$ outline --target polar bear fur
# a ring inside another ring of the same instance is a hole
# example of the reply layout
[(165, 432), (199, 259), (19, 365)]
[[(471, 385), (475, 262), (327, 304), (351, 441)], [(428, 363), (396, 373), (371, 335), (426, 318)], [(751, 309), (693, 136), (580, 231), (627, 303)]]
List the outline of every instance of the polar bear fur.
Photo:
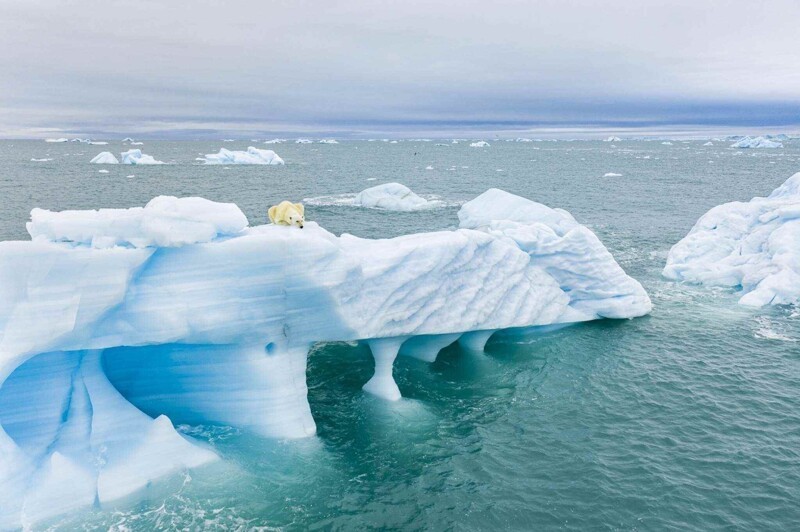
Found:
[(273, 223), (280, 225), (297, 226), (302, 229), (304, 226), (304, 206), (300, 203), (292, 203), (288, 201), (282, 201), (280, 204), (270, 207), (268, 211), (269, 220)]

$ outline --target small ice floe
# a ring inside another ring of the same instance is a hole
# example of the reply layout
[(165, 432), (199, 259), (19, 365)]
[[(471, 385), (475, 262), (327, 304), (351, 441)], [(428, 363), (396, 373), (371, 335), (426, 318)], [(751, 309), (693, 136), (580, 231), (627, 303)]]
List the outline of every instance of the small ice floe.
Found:
[(608, 172), (604, 174), (603, 177), (621, 177), (622, 175), (623, 174), (612, 172)]
[(97, 172), (103, 174), (108, 174), (110, 170), (102, 169)]
[(30, 161), (33, 162), (46, 162), (51, 161), (54, 159), (50, 158), (31, 158)]
[(106, 145), (109, 143), (105, 141), (89, 141), (88, 144), (93, 145)]
[(51, 143), (64, 143), (69, 142), (69, 139), (65, 138), (49, 138), (44, 140), (46, 141), (44, 142)]
[(369, 188), (357, 194), (353, 201), (354, 205), (363, 207), (396, 211), (412, 211), (430, 208), (441, 204), (441, 202), (435, 201), (430, 201), (417, 195), (407, 187), (399, 183), (388, 183)]
[(704, 142), (703, 146), (714, 146), (713, 142), (710, 141), (705, 143)]
[(319, 143), (326, 144), (340, 144), (334, 139), (323, 139), (319, 141)]
[(662, 145), (666, 145), (670, 146), (674, 144), (673, 143), (668, 141), (661, 142)]
[(429, 165), (430, 166), (428, 166), (424, 169), (428, 170), (432, 170), (434, 169), (433, 167)]
[(300, 138), (295, 141), (296, 144), (312, 144), (313, 142), (312, 140), (304, 138)]
[(122, 140), (123, 143), (130, 142), (134, 142), (134, 139), (130, 137), (127, 137), (123, 139)]
[(478, 141), (470, 144), (470, 148), (471, 147), (477, 148), (490, 147), (489, 143), (485, 141)]
[(615, 136), (610, 136), (605, 139), (604, 138), (604, 142), (619, 142), (623, 140), (619, 137)]
[(285, 142), (285, 139), (284, 139), (274, 138), (276, 139), (267, 140), (262, 143), (266, 144), (279, 144)]

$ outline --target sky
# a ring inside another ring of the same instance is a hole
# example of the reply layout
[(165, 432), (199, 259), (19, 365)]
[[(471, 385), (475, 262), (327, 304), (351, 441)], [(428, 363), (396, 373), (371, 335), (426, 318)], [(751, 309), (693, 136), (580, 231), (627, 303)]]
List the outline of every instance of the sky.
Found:
[(295, 1), (0, 0), (0, 137), (19, 138), (74, 134), (95, 135), (137, 134), (150, 138), (198, 138), (225, 135), (312, 134), (347, 137), (463, 134), (472, 131), (504, 135), (532, 132), (573, 135), (644, 131), (800, 131), (800, 0), (686, 0), (592, 1), (588, 0), (396, 1)]

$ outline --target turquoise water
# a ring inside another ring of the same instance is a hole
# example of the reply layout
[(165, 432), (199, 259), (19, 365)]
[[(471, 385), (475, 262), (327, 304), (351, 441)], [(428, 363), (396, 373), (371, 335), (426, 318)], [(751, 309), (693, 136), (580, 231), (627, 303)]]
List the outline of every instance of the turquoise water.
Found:
[[(287, 442), (266, 441), (227, 427), (180, 427), (186, 433), (210, 443), (225, 460), (164, 481), (111, 509), (82, 511), (45, 524), (40, 527), (150, 530), (154, 527), (248, 529), (256, 527), (334, 529), (397, 527), (412, 529), (750, 529), (796, 528), (800, 515), (800, 311), (789, 306), (752, 310), (738, 306), (735, 291), (678, 285), (659, 276), (669, 249), (710, 206), (767, 194), (800, 168), (800, 141), (787, 142), (781, 150), (730, 150), (725, 143), (702, 147), (703, 142), (577, 142), (495, 143), (484, 149), (424, 142), (343, 142), (338, 145), (268, 145), (287, 161), (286, 167), (202, 167), (193, 160), (200, 154), (246, 147), (255, 143), (145, 142), (143, 152), (173, 164), (155, 167), (101, 166), (87, 164), (99, 151), (123, 151), (122, 143), (99, 146), (4, 140), (0, 145), (0, 240), (26, 238), (24, 225), (31, 207), (62, 209), (139, 206), (158, 194), (195, 195), (239, 204), (254, 225), (266, 222), (266, 207), (280, 199), (307, 199), (307, 216), (334, 232), (380, 237), (456, 226), (458, 204), (493, 186), (566, 210), (596, 232), (627, 272), (644, 284), (655, 304), (651, 316), (631, 321), (597, 321), (546, 333), (496, 334), (482, 356), (449, 347), (433, 365), (400, 356), (394, 374), (405, 399), (393, 405), (365, 395), (360, 388), (372, 373), (372, 359), (365, 347), (342, 344), (317, 345), (308, 359), (309, 401), (319, 430), (315, 439)], [(392, 213), (349, 207), (342, 201), (366, 187), (397, 180), (421, 194), (441, 198), (443, 207), (416, 213)]]

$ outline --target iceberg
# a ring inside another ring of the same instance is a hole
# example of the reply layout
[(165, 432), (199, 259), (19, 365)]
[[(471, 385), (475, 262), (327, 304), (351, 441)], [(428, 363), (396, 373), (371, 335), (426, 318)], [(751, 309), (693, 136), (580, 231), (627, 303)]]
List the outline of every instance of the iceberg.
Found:
[(313, 142), (312, 140), (303, 138), (300, 138), (295, 141), (296, 144), (312, 144)]
[(106, 151), (100, 153), (91, 160), (90, 163), (95, 164), (119, 164), (119, 160), (110, 152)]
[(49, 138), (45, 140), (45, 142), (50, 143), (64, 143), (69, 142), (69, 139), (65, 138), (61, 137), (63, 138)]
[(485, 141), (478, 141), (470, 144), (470, 147), (475, 147), (479, 148), (486, 147), (490, 147), (489, 143)]
[(426, 200), (413, 192), (407, 187), (399, 183), (388, 183), (368, 188), (357, 194), (353, 201), (353, 205), (364, 207), (395, 211), (414, 211), (429, 208), (438, 205), (439, 202)]
[(619, 137), (615, 136), (610, 136), (605, 139), (604, 138), (604, 142), (619, 142), (623, 140)]
[(713, 208), (700, 218), (688, 234), (670, 250), (662, 275), (673, 280), (717, 286), (741, 288), (743, 294), (739, 300), (740, 304), (758, 307), (770, 304), (800, 304), (800, 173), (796, 173), (766, 198), (757, 197), (747, 202), (730, 202)]
[(757, 148), (781, 148), (783, 147), (782, 143), (771, 140), (762, 136), (756, 137), (751, 137), (747, 136), (730, 146), (732, 148), (742, 149)]
[(622, 175), (623, 174), (612, 172), (608, 172), (604, 174), (603, 177), (621, 177)]
[(140, 149), (132, 149), (121, 153), (122, 164), (141, 165), (158, 165), (165, 164), (164, 162), (156, 160), (151, 156), (143, 153)]
[(320, 140), (319, 143), (326, 144), (340, 144), (334, 139), (322, 139), (324, 140)]
[(286, 163), (273, 151), (258, 149), (251, 146), (245, 151), (234, 151), (221, 148), (217, 154), (206, 154), (204, 157), (205, 164), (212, 165), (282, 165)]
[(649, 313), (652, 304), (641, 285), (625, 273), (594, 234), (565, 212), (493, 188), (460, 208), (458, 229), (374, 240), (344, 234), (338, 237), (311, 221), (303, 229), (273, 225), (250, 227), (238, 207), (197, 198), (156, 197), (143, 208), (56, 212), (34, 209), (28, 229), (33, 240), (0, 242), (0, 528), (16, 528), (81, 507), (105, 507), (163, 477), (220, 459), (216, 453), (174, 429), (179, 424), (224, 424), (272, 438), (304, 438), (317, 430), (307, 401), (306, 362), (310, 347), (320, 341), (360, 341), (370, 346), (376, 367), (364, 390), (386, 400), (398, 400), (402, 395), (391, 373), (397, 354), (433, 362), (439, 350), (456, 341), (467, 350), (481, 350), (494, 331), (506, 328), (565, 324), (602, 318), (632, 318)]
[(712, 146), (714, 145), (713, 142), (709, 141), (705, 143), (704, 142), (703, 146)]

